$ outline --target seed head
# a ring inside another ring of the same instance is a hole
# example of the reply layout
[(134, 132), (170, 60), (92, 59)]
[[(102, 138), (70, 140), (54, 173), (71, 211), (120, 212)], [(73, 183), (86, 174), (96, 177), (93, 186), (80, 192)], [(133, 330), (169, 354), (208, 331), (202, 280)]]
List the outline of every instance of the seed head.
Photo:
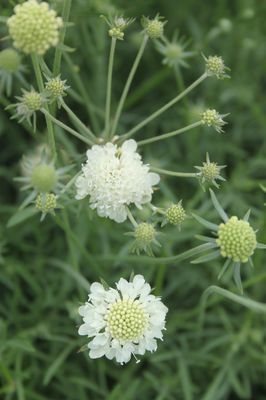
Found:
[(41, 165), (36, 166), (33, 170), (31, 177), (31, 183), (35, 190), (42, 193), (47, 193), (52, 191), (55, 187), (57, 182), (57, 178), (56, 171), (53, 166), (45, 164), (41, 164)]
[(0, 70), (3, 70), (7, 72), (12, 73), (18, 72), (21, 65), (21, 58), (18, 52), (11, 48), (7, 48), (9, 49), (5, 49), (0, 52)]
[(252, 256), (257, 245), (256, 234), (255, 232), (248, 222), (243, 220), (239, 220), (236, 216), (233, 216), (225, 223), (220, 224), (218, 231), (218, 238), (216, 241), (220, 248), (221, 254), (224, 257), (231, 258), (235, 262), (239, 262), (246, 263), (251, 256)]
[(29, 0), (19, 5), (15, 6), (13, 15), (8, 19), (7, 24), (9, 29), (9, 33), (14, 42), (14, 46), (27, 54), (35, 53), (41, 55), (42, 55), (51, 47), (57, 45), (59, 38), (59, 29), (63, 23), (61, 18), (56, 16), (56, 12), (50, 9), (48, 3), (44, 2), (39, 2), (36, 0)]

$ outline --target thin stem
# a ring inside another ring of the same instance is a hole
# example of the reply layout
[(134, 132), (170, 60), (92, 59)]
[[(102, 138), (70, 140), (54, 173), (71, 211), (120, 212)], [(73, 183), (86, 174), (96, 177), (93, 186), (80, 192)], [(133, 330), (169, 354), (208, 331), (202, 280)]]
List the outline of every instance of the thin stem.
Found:
[[(42, 92), (44, 91), (44, 85), (41, 71), (39, 61), (38, 55), (36, 54), (32, 54), (32, 61), (38, 87), (39, 91)], [(50, 120), (46, 117), (47, 130), (48, 134), (48, 141), (51, 152), (53, 158), (56, 158), (56, 149), (53, 126)], [(45, 110), (49, 113), (49, 109), (48, 105), (44, 105)]]
[(116, 131), (120, 116), (125, 103), (125, 101), (132, 83), (134, 77), (144, 51), (148, 40), (148, 36), (144, 34), (143, 40), (140, 47), (134, 62), (131, 69), (128, 77), (123, 91), (119, 102), (115, 116), (114, 121), (111, 132), (111, 137), (113, 137)]
[(203, 124), (201, 123), (203, 122), (199, 121), (182, 128), (181, 128), (177, 130), (173, 131), (157, 136), (147, 139), (143, 140), (138, 142), (138, 146), (139, 146), (151, 143), (169, 138), (180, 134), (197, 127)]
[(99, 123), (97, 119), (96, 114), (99, 114), (98, 109), (92, 102), (88, 93), (77, 71), (76, 72), (76, 67), (73, 63), (70, 57), (67, 53), (63, 53), (63, 56), (65, 60), (69, 67), (69, 69), (80, 93), (83, 99), (83, 103), (87, 110), (88, 114), (90, 118), (93, 129), (93, 131), (98, 132), (100, 131), (100, 128)]
[(111, 103), (112, 83), (112, 77), (114, 60), (114, 56), (117, 38), (112, 37), (110, 51), (108, 69), (107, 84), (106, 97), (105, 118), (105, 136), (107, 139), (109, 135), (110, 123), (110, 111)]
[(80, 129), (84, 131), (92, 140), (92, 141), (96, 142), (97, 140), (96, 136), (93, 133), (90, 128), (88, 128), (66, 104), (62, 98), (61, 101), (62, 106), (68, 114), (73, 121), (75, 121), (75, 122)]
[(192, 173), (178, 172), (166, 170), (154, 167), (150, 167), (150, 170), (157, 173), (171, 176), (182, 177), (193, 177), (195, 178), (199, 175), (196, 173)]
[(41, 110), (48, 120), (52, 121), (53, 122), (57, 125), (62, 128), (66, 131), (70, 133), (74, 136), (76, 137), (83, 142), (90, 146), (94, 144), (91, 140), (86, 138), (80, 134), (76, 131), (66, 125), (54, 117), (45, 109), (41, 109)]
[(123, 140), (127, 139), (137, 132), (143, 127), (156, 118), (175, 104), (196, 87), (203, 81), (208, 77), (207, 73), (205, 72), (194, 82), (186, 89), (181, 93), (175, 97), (170, 101), (163, 106), (148, 117), (138, 124), (133, 128), (122, 136), (119, 139), (125, 141)]
[(127, 214), (130, 221), (134, 227), (135, 228), (136, 228), (138, 224), (137, 223), (134, 218), (129, 208), (127, 206), (126, 208)]
[[(62, 13), (62, 17), (64, 24), (62, 29), (61, 30), (59, 40), (59, 45), (63, 45), (66, 33), (67, 25), (67, 23), (69, 19), (70, 12), (72, 0), (64, 0)], [(58, 46), (56, 48), (54, 61), (53, 66), (53, 74), (55, 77), (59, 74), (61, 69), (62, 51), (62, 47)]]

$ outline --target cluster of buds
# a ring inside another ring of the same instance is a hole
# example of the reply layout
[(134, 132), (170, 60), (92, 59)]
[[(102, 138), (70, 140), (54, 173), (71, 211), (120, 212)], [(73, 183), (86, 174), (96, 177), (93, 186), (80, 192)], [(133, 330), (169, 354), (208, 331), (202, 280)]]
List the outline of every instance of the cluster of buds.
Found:
[(148, 18), (143, 16), (141, 22), (145, 32), (148, 37), (152, 39), (158, 39), (162, 37), (164, 32), (164, 25), (165, 25), (167, 21), (162, 21), (162, 19), (158, 14), (154, 19), (150, 19)]
[(222, 115), (218, 113), (215, 109), (208, 109), (202, 113), (201, 116), (201, 121), (203, 125), (206, 125), (210, 127), (212, 126), (218, 133), (222, 133), (223, 131), (222, 127), (226, 124), (228, 123), (226, 122), (222, 119), (228, 115), (229, 114), (224, 114)]
[(226, 72), (231, 70), (226, 66), (222, 57), (218, 56), (209, 56), (208, 58), (203, 55), (206, 65), (206, 72), (208, 76), (215, 76), (219, 79), (229, 78), (230, 76)]
[(206, 184), (205, 183), (209, 184), (213, 184), (216, 188), (219, 188), (219, 186), (216, 181), (216, 180), (225, 181), (225, 180), (220, 174), (221, 170), (225, 168), (227, 166), (223, 165), (219, 165), (215, 162), (211, 162), (209, 156), (208, 152), (206, 155), (206, 161), (202, 163), (204, 164), (201, 166), (195, 166), (196, 169), (200, 171), (198, 174), (199, 177), (202, 185)]
[(116, 39), (121, 40), (125, 39), (124, 38), (124, 31), (128, 26), (134, 22), (133, 18), (128, 19), (123, 17), (116, 17), (108, 19), (104, 16), (101, 16), (106, 22), (110, 28), (108, 32), (109, 36)]

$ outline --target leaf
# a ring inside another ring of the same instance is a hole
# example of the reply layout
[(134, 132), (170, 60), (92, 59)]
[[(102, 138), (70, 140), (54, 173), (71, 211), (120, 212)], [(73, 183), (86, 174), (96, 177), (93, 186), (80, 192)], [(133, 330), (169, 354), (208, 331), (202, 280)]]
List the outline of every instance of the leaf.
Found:
[(227, 215), (221, 206), (213, 191), (210, 189), (209, 189), (211, 196), (212, 201), (214, 206), (218, 213), (220, 215), (224, 222), (226, 222), (228, 221), (228, 217)]
[(7, 228), (10, 228), (15, 226), (25, 221), (33, 216), (38, 213), (38, 209), (37, 211), (35, 207), (28, 207), (28, 208), (21, 210), (16, 213), (8, 220), (7, 224)]
[(210, 261), (219, 257), (220, 255), (220, 250), (216, 250), (218, 251), (212, 252), (210, 253), (202, 256), (190, 262), (193, 264), (198, 264)]
[(192, 213), (192, 216), (200, 223), (204, 226), (212, 230), (213, 230), (217, 231), (218, 229), (218, 225), (216, 224), (214, 224), (208, 221), (203, 218), (196, 215), (197, 214)]

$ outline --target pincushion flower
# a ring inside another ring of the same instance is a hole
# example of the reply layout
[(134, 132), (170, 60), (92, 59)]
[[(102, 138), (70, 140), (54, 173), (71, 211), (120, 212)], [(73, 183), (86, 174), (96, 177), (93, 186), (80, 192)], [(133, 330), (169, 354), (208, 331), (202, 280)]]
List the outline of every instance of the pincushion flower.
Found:
[(88, 344), (89, 352), (89, 356), (94, 359), (99, 358), (104, 356), (109, 359), (115, 359), (118, 363), (123, 364), (129, 362), (132, 356), (142, 355), (147, 351), (154, 352), (157, 348), (157, 339), (163, 339), (162, 331), (165, 329), (165, 319), (168, 309), (161, 301), (159, 297), (152, 295), (150, 285), (146, 283), (142, 275), (136, 275), (131, 282), (121, 278), (116, 285), (116, 289), (110, 288), (106, 288), (101, 284), (96, 282), (91, 285), (88, 301), (79, 308), (79, 313), (82, 317), (84, 322), (79, 328), (78, 334), (87, 336), (92, 339)]
[(111, 142), (104, 145), (95, 145), (87, 151), (87, 161), (82, 168), (82, 174), (77, 178), (76, 185), (77, 190), (76, 199), (82, 199), (89, 195), (90, 208), (97, 209), (98, 216), (107, 217), (119, 223), (124, 222), (127, 218), (127, 206), (134, 204), (137, 208), (141, 208), (143, 204), (147, 203), (151, 201), (154, 188), (152, 187), (159, 182), (160, 178), (158, 174), (150, 173), (148, 165), (143, 164), (141, 157), (136, 151), (137, 147), (137, 143), (133, 140), (126, 140), (120, 148)]

